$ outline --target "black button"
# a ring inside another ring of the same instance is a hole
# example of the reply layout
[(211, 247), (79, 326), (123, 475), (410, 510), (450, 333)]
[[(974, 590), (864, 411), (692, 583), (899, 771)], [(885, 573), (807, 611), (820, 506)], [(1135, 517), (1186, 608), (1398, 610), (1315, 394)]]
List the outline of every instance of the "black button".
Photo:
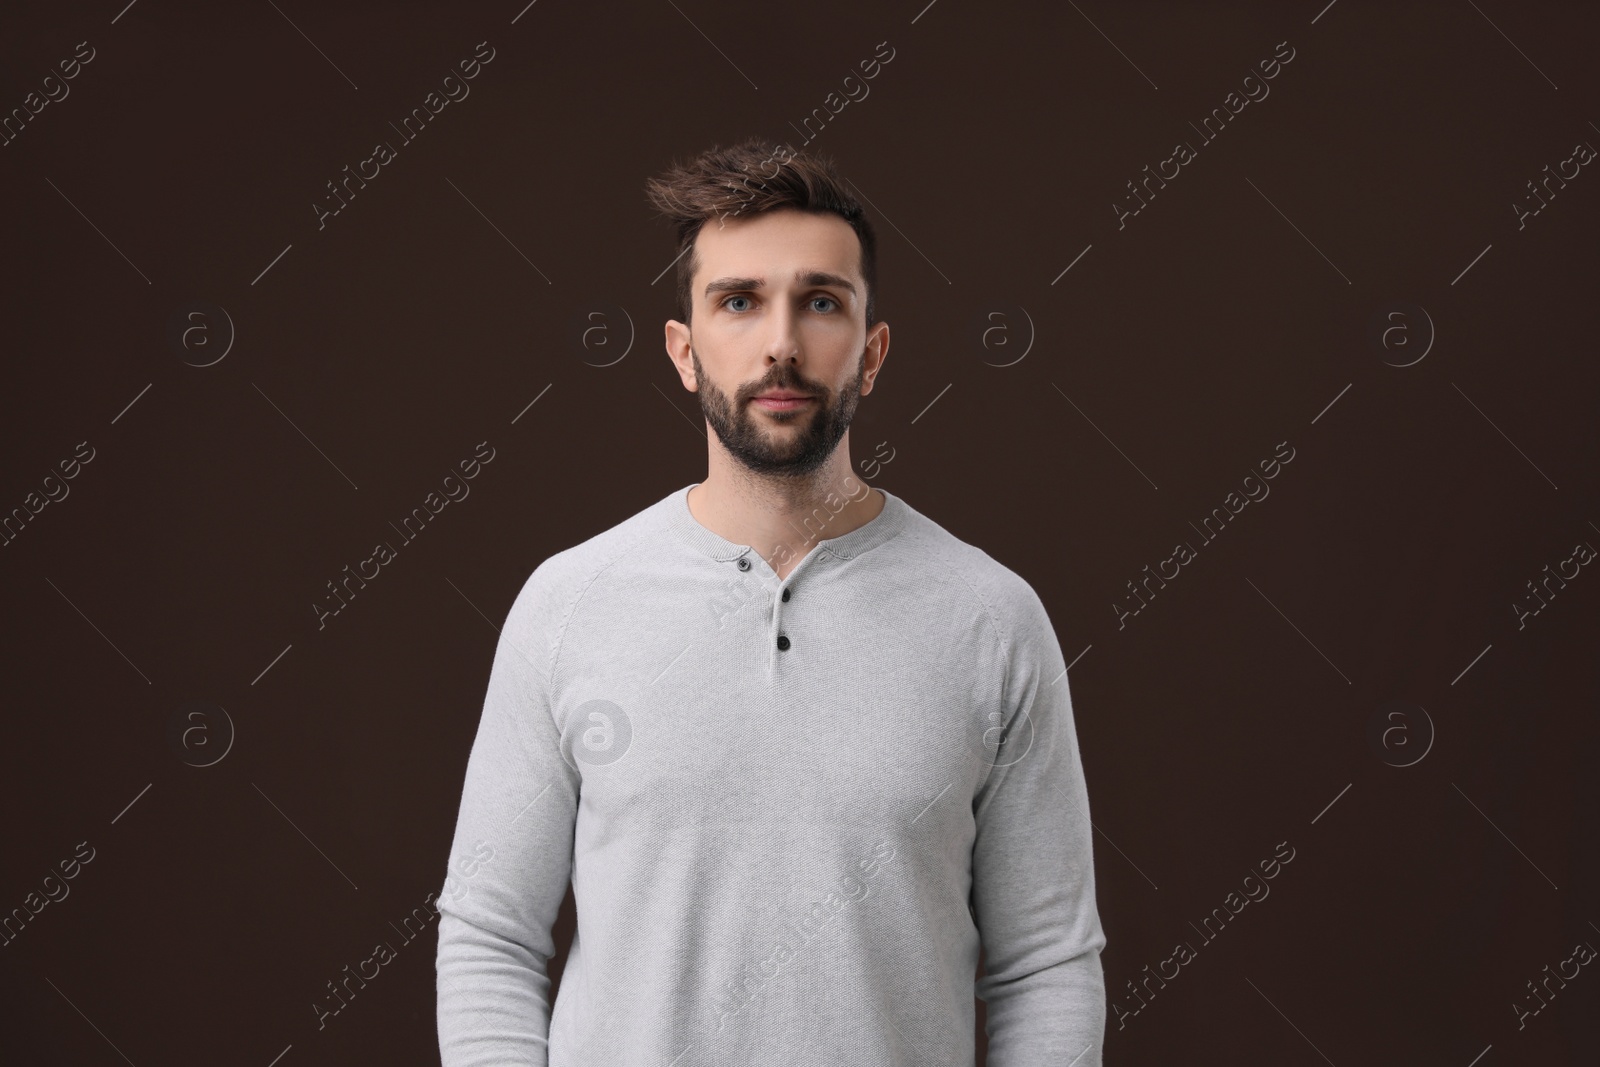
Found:
[(790, 647), (790, 639), (785, 635), (779, 635), (777, 642), (777, 647), (781, 650), (788, 650)]
[(791, 593), (790, 589), (786, 588), (782, 591), (781, 600), (785, 602), (789, 601)]
[(742, 556), (738, 558), (737, 564), (740, 571), (745, 571), (749, 570), (751, 565), (748, 559)]

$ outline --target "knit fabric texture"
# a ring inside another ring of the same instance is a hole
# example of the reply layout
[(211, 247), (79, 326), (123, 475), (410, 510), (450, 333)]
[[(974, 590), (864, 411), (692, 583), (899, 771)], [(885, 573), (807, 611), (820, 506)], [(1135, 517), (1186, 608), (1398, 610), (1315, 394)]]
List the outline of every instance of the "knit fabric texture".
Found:
[[(1106, 1015), (1089, 809), (1063, 655), (1043, 603), (1026, 580), (883, 489), (883, 510), (864, 525), (830, 537), (826, 507), (809, 522), (817, 541), (784, 579), (756, 552), (704, 527), (688, 509), (688, 486), (536, 566), (504, 619), (466, 772), (446, 881), (438, 898), (437, 1021), (443, 1067), (972, 1067), (976, 996), (986, 1004), (990, 1067), (1100, 1067)], [(571, 881), (578, 925), (551, 1005), (552, 929)]]

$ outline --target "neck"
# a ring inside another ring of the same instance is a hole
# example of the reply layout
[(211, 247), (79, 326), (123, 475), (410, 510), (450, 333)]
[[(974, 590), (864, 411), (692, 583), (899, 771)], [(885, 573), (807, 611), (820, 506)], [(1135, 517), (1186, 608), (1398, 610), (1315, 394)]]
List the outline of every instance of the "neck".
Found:
[(828, 462), (811, 473), (795, 477), (754, 473), (714, 446), (707, 477), (688, 492), (690, 513), (704, 526), (732, 542), (751, 546), (783, 578), (819, 540), (836, 538), (871, 521), (883, 510), (884, 497), (851, 473), (847, 434)]

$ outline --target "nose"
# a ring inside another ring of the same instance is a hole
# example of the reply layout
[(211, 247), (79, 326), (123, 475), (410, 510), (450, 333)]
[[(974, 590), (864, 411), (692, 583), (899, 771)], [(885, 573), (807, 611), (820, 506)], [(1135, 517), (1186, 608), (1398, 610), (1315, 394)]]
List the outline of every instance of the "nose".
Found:
[(797, 330), (798, 318), (794, 310), (785, 302), (773, 304), (773, 310), (766, 320), (767, 332), (764, 343), (764, 356), (774, 362), (799, 359), (800, 353)]

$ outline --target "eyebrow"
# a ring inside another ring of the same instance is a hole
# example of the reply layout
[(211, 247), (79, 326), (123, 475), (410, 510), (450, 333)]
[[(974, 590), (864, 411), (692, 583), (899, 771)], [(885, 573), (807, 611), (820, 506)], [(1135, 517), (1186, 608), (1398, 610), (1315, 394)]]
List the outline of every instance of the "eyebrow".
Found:
[[(801, 269), (795, 273), (795, 281), (800, 285), (808, 287), (834, 287), (849, 293), (852, 298), (857, 296), (856, 286), (846, 278), (831, 272)], [(705, 289), (705, 296), (709, 297), (716, 293), (757, 290), (765, 286), (765, 279), (752, 277), (725, 277), (709, 282)]]

